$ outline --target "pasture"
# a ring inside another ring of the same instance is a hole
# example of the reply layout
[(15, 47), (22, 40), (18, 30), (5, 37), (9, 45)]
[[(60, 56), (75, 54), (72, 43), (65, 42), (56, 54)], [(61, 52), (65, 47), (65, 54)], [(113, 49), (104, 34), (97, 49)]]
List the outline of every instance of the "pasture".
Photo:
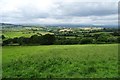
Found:
[(8, 38), (9, 38), (22, 37), (20, 36), (25, 37), (31, 37), (33, 35), (37, 35), (38, 33), (43, 35), (48, 34), (53, 34), (49, 32), (40, 31), (36, 32), (38, 31), (34, 32), (30, 31), (24, 32), (26, 31), (17, 31), (19, 32), (14, 31), (10, 32), (9, 31), (7, 32), (3, 32), (3, 35)]
[(38, 46), (3, 46), (2, 59), (3, 57), (3, 78), (113, 78), (118, 77), (118, 44), (90, 44), (86, 45), (62, 45)]

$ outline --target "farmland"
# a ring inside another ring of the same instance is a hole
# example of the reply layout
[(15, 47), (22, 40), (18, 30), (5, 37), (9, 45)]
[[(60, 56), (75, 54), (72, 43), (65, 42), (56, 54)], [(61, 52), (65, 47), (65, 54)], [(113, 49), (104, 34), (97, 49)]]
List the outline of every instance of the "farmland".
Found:
[[(29, 36), (34, 35), (38, 33), (29, 33), (17, 32), (6, 32), (2, 34), (4, 35), (8, 38), (21, 37), (22, 36), (27, 37), (31, 37)], [(44, 34), (48, 34), (50, 32), (39, 32), (44, 35)]]
[(3, 61), (3, 78), (69, 78), (107, 78), (113, 78), (118, 77), (118, 44), (88, 44), (86, 45), (53, 45), (45, 46), (47, 45), (41, 46), (3, 46), (3, 51), (2, 55)]
[(68, 45), (77, 44), (104, 44), (119, 43), (120, 39), (120, 34), (117, 29), (118, 28), (98, 28), (100, 27), (87, 28), (87, 30), (83, 28), (82, 29), (80, 28), (73, 28), (57, 27), (53, 27), (37, 26), (31, 26), (27, 27), (23, 26), (22, 27), (8, 26), (10, 27), (6, 27), (2, 28), (2, 33), (0, 37), (3, 39), (2, 45), (4, 46), (7, 45), (53, 45), (51, 44), (58, 45), (66, 45), (70, 44)]
[[(38, 33), (43, 35), (48, 34), (52, 34), (50, 32), (42, 31), (37, 31), (23, 30), (18, 30), (20, 31), (14, 30), (14, 31), (10, 29), (9, 30), (11, 31), (6, 30), (2, 32), (4, 33), (1, 33), (7, 37), (5, 38), (9, 38), (22, 37), (20, 36), (27, 37), (31, 37), (33, 35), (38, 34)], [(24, 29), (24, 28), (23, 27), (23, 29)]]
[(68, 80), (75, 79), (85, 79), (83, 78), (90, 79), (97, 79), (101, 78), (104, 79), (119, 80), (120, 76), (120, 69), (119, 71), (120, 65), (119, 55), (120, 37), (120, 33), (119, 16), (118, 18), (120, 6), (118, 0), (111, 0), (109, 3), (109, 0), (97, 2), (91, 1), (86, 2), (78, 0), (0, 0), (0, 12), (3, 14), (0, 14), (0, 46), (1, 44), (0, 51), (1, 51), (0, 58), (0, 63), (1, 65), (0, 72), (2, 80), (7, 80), (5, 79), (12, 80), (16, 79), (25, 80), (43, 80), (41, 79), (50, 80), (56, 80), (58, 79), (63, 80), (70, 79)]
[(3, 72), (2, 77), (5, 78), (117, 78), (118, 76), (118, 45), (120, 42), (120, 34), (117, 28), (101, 28), (97, 27), (89, 28), (81, 28), (77, 27), (73, 28), (62, 27), (38, 26), (29, 26), (19, 25), (19, 27), (15, 25), (11, 26), (12, 25), (9, 26), (4, 24), (4, 26), (1, 31), (2, 31), (2, 33), (0, 37), (2, 40), (1, 45), (2, 43), (2, 64)]

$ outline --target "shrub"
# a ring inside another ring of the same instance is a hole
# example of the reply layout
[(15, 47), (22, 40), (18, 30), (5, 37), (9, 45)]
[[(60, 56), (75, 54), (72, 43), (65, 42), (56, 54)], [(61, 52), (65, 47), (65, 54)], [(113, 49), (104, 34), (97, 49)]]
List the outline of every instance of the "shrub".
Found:
[(113, 43), (117, 42), (117, 38), (115, 37), (109, 37), (108, 39), (107, 37), (107, 42), (112, 43)]
[(104, 42), (102, 43), (107, 42), (109, 41), (107, 39), (112, 36), (110, 34), (106, 34), (102, 33), (102, 35), (101, 33), (97, 39), (97, 42)]
[(3, 38), (1, 39), (5, 39), (5, 36), (4, 35), (0, 36)]
[(117, 40), (118, 43), (120, 43), (120, 37), (118, 37)]
[(40, 41), (42, 45), (50, 45), (54, 44), (55, 40), (55, 36), (50, 34), (46, 34), (46, 35), (41, 36), (41, 41)]
[(40, 41), (41, 36), (35, 35), (34, 35), (30, 37), (30, 43), (37, 43), (37, 45)]
[(12, 39), (6, 39), (8, 40), (4, 40), (2, 43), (3, 46), (14, 43), (12, 41)]
[(81, 39), (80, 43), (83, 44), (88, 44), (93, 43), (93, 39), (91, 38), (85, 38)]

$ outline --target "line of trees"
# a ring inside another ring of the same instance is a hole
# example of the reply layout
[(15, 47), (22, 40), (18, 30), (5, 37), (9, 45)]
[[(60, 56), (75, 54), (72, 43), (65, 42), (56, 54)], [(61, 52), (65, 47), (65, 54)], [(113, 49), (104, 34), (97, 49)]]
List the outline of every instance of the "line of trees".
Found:
[(50, 34), (45, 34), (47, 35), (41, 35), (37, 36), (39, 35), (34, 35), (29, 38), (23, 37), (16, 38), (4, 40), (2, 44), (3, 46), (6, 45), (16, 44), (23, 45), (29, 44), (32, 45), (30, 44), (35, 45), (50, 45), (54, 44), (55, 40), (55, 36)]
[[(2, 44), (3, 46), (6, 45), (11, 45), (15, 44), (24, 45), (50, 45), (54, 44), (58, 45), (73, 44), (98, 44), (105, 43), (103, 44), (108, 43), (120, 43), (120, 37), (116, 37), (109, 34), (96, 34), (92, 36), (80, 37), (71, 38), (67, 38), (64, 36), (56, 36), (52, 34), (47, 34), (45, 35), (33, 35), (29, 38), (23, 37), (15, 38), (11, 39), (3, 40)], [(2, 38), (5, 39), (5, 37), (3, 34)]]

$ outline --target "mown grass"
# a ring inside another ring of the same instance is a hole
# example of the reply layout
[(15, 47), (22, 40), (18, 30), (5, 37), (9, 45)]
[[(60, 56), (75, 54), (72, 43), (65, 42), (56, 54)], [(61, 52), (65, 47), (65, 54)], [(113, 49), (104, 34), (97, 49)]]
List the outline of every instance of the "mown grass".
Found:
[(4, 46), (3, 49), (2, 57), (3, 59), (3, 78), (107, 78), (113, 78), (118, 77), (118, 45), (116, 44), (103, 44), (95, 45), (91, 44), (93, 45), (60, 45), (42, 46)]

